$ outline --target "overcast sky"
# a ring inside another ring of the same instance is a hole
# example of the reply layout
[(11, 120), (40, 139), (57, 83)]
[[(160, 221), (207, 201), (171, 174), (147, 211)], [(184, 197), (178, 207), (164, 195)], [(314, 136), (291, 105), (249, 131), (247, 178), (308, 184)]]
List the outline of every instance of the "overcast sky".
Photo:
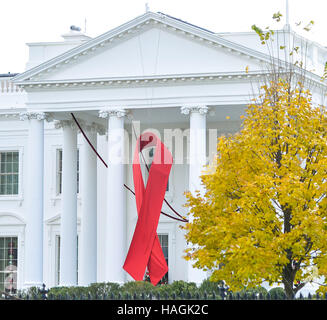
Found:
[[(0, 73), (12, 73), (24, 71), (25, 65), (28, 58), (27, 42), (62, 41), (61, 35), (69, 31), (71, 25), (79, 26), (84, 30), (86, 21), (86, 34), (92, 37), (97, 36), (130, 20), (144, 13), (146, 2), (152, 12), (160, 11), (215, 32), (250, 31), (251, 25), (255, 24), (261, 27), (267, 26), (281, 28), (285, 22), (285, 16), (286, 0), (0, 0), (0, 25), (1, 39), (0, 62)], [(327, 0), (289, 0), (290, 16), (290, 23), (295, 30), (327, 47), (327, 21), (326, 16)], [(306, 33), (301, 29), (295, 27), (295, 23), (301, 21), (308, 23), (311, 19), (316, 23), (310, 33)], [(272, 23), (272, 14), (279, 11), (284, 15), (282, 22), (277, 25)]]

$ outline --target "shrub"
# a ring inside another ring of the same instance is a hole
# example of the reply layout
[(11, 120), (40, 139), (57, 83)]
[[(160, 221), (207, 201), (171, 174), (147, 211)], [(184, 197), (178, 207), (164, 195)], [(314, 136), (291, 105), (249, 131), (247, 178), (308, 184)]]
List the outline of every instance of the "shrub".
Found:
[(29, 296), (29, 299), (33, 299), (35, 296), (37, 299), (41, 298), (41, 293), (40, 295), (39, 288), (37, 287), (31, 287), (27, 289), (19, 290), (17, 293), (17, 295), (21, 295), (23, 298), (27, 298), (25, 297)]
[[(126, 298), (127, 294), (131, 297), (136, 294), (140, 300), (142, 293), (147, 298), (151, 292), (155, 296), (160, 293), (161, 299), (172, 299), (174, 294), (176, 295), (176, 299), (187, 299), (189, 293), (194, 299), (198, 294), (202, 299), (206, 291), (208, 299), (212, 299), (214, 292), (217, 299), (220, 299), (221, 289), (223, 285), (223, 281), (213, 282), (208, 279), (205, 279), (198, 288), (194, 282), (186, 282), (181, 280), (175, 281), (170, 284), (158, 284), (157, 286), (153, 286), (150, 282), (144, 281), (133, 281), (127, 282), (122, 285), (115, 283), (106, 282), (98, 283), (93, 283), (88, 286), (58, 287), (49, 288), (48, 297), (53, 299), (57, 299), (61, 297), (61, 299), (71, 298), (75, 295), (75, 299), (88, 298), (88, 294), (91, 294), (91, 299), (105, 295), (110, 299), (111, 295), (113, 294), (115, 298), (120, 294), (122, 298)], [(264, 297), (267, 293), (267, 290), (261, 286), (256, 288), (250, 288), (242, 290), (239, 294), (242, 296), (246, 293), (250, 299), (253, 293), (257, 294), (261, 292)], [(283, 292), (283, 288), (277, 288), (270, 290), (270, 294), (275, 291), (273, 298), (276, 299), (280, 299)], [(37, 288), (31, 288), (24, 294), (25, 296), (27, 292), (31, 298), (38, 293)]]
[(89, 292), (89, 287), (76, 286), (68, 287), (61, 286), (59, 287), (54, 287), (50, 289), (49, 288), (48, 297), (51, 296), (55, 298), (59, 298), (60, 295), (62, 299), (66, 299), (67, 296), (72, 297), (74, 294), (76, 298), (78, 298), (83, 294), (85, 298), (86, 298)]
[(271, 299), (275, 299), (277, 300), (284, 299), (285, 297), (285, 293), (284, 289), (280, 287), (275, 287), (277, 288), (273, 288), (269, 290), (269, 292)]
[(118, 294), (121, 290), (121, 286), (120, 285), (116, 283), (107, 282), (104, 282), (100, 283), (93, 283), (89, 285), (89, 291), (92, 296), (97, 296), (95, 295), (101, 296), (105, 295), (110, 296), (111, 294), (118, 295)]
[(162, 285), (156, 287), (156, 292), (159, 292), (163, 297), (166, 293), (167, 295), (172, 296), (175, 292), (176, 296), (181, 296), (183, 293), (184, 297), (185, 297), (187, 293), (193, 294), (191, 295), (194, 296), (198, 290), (196, 284), (193, 282), (187, 282), (180, 280), (177, 281), (175, 281), (170, 284)]
[(221, 287), (223, 286), (223, 281), (214, 282), (209, 279), (205, 279), (201, 284), (198, 290), (200, 294), (204, 294), (205, 292), (208, 294), (213, 292), (216, 294), (220, 294)]
[(247, 288), (239, 292), (238, 292), (242, 298), (243, 297), (245, 296), (245, 293), (249, 299), (252, 298), (253, 295), (257, 296), (261, 294), (264, 297), (262, 298), (266, 297), (266, 296), (268, 292), (265, 288), (260, 286), (260, 287), (251, 288)]
[(128, 293), (132, 295), (135, 294), (139, 295), (143, 293), (148, 294), (155, 291), (155, 286), (153, 286), (150, 282), (142, 281), (132, 281), (124, 283), (120, 289), (121, 289), (121, 293), (125, 293), (124, 294)]

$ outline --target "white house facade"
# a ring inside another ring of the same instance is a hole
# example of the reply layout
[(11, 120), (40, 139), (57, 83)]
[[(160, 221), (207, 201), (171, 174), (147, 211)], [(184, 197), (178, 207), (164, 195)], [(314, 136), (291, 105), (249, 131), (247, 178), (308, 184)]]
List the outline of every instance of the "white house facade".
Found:
[[(0, 100), (0, 290), (11, 291), (44, 283), (49, 287), (60, 285), (87, 285), (94, 282), (125, 282), (133, 279), (122, 269), (137, 220), (135, 197), (123, 185), (133, 188), (132, 161), (136, 136), (147, 130), (155, 132), (172, 152), (174, 159), (165, 199), (180, 215), (187, 216), (184, 191), (202, 190), (199, 176), (203, 168), (214, 155), (218, 136), (237, 132), (241, 125), (241, 118), (253, 92), (253, 83), (260, 83), (267, 73), (265, 67), (271, 59), (255, 33), (215, 33), (162, 13), (149, 12), (95, 38), (91, 38), (78, 31), (72, 30), (63, 37), (63, 42), (41, 43), (29, 43), (29, 57), (25, 72), (15, 75), (1, 75)], [(161, 214), (157, 231), (169, 269), (167, 281), (182, 280), (200, 282), (209, 275), (195, 268), (182, 257), (188, 245), (184, 238), (183, 223)], [(327, 48), (310, 41), (307, 54), (308, 65), (316, 70), (307, 74), (312, 84), (314, 103), (324, 104), (325, 85), (321, 83), (319, 76), (327, 59)], [(72, 112), (92, 144), (107, 164), (108, 169), (96, 155), (73, 120)], [(302, 38), (287, 28), (280, 31), (301, 44)], [(147, 149), (143, 155), (150, 164), (154, 151)], [(162, 210), (174, 217), (173, 211), (164, 202)]]

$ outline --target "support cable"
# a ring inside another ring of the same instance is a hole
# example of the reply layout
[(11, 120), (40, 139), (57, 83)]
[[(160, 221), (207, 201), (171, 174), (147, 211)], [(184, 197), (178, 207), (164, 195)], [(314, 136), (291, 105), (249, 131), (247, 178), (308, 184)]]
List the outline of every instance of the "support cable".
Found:
[[(82, 128), (76, 118), (73, 113), (71, 113), (72, 117), (85, 139), (88, 143), (97, 156), (105, 166), (107, 169), (108, 167), (108, 165), (100, 155), (90, 141)], [(164, 199), (165, 202), (168, 206), (174, 213), (180, 217), (181, 218), (177, 218), (170, 215), (162, 211), (161, 210), (161, 214), (178, 221), (184, 222), (188, 222), (189, 221), (176, 212), (176, 210), (168, 203), (166, 199)], [(135, 192), (125, 184), (124, 183), (124, 187), (128, 190), (135, 196)], [(149, 171), (148, 165), (145, 163), (147, 170)], [(142, 151), (141, 153), (143, 160), (144, 158)], [(133, 125), (134, 135), (135, 133), (134, 127)]]

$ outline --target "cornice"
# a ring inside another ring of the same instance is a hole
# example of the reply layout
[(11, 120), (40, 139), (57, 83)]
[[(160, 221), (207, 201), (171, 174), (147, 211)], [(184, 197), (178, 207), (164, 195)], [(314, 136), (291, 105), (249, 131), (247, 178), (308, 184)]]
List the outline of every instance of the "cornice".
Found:
[[(213, 82), (213, 83), (229, 81), (247, 81), (258, 80), (270, 74), (270, 71), (254, 71), (246, 73), (244, 70), (239, 72), (210, 73), (192, 74), (155, 75), (153, 76), (140, 76), (101, 78), (77, 79), (37, 81), (31, 81), (27, 84), (19, 84), (20, 87), (26, 90), (31, 89), (71, 89), (92, 88), (113, 87), (150, 86), (158, 86), (176, 84), (192, 84)], [(306, 79), (307, 83), (311, 85), (326, 88), (326, 83), (323, 82), (309, 74), (307, 74)]]
[(191, 82), (195, 83), (197, 82), (218, 81), (241, 80), (260, 78), (267, 75), (267, 72), (229, 72), (225, 73), (212, 73), (190, 74), (157, 75), (153, 76), (120, 77), (104, 78), (82, 79), (75, 79), (44, 81), (31, 81), (25, 84), (19, 84), (21, 88), (30, 89), (51, 89), (74, 88), (96, 87), (117, 86), (126, 86), (159, 85), (175, 83), (184, 84), (182, 83)]

